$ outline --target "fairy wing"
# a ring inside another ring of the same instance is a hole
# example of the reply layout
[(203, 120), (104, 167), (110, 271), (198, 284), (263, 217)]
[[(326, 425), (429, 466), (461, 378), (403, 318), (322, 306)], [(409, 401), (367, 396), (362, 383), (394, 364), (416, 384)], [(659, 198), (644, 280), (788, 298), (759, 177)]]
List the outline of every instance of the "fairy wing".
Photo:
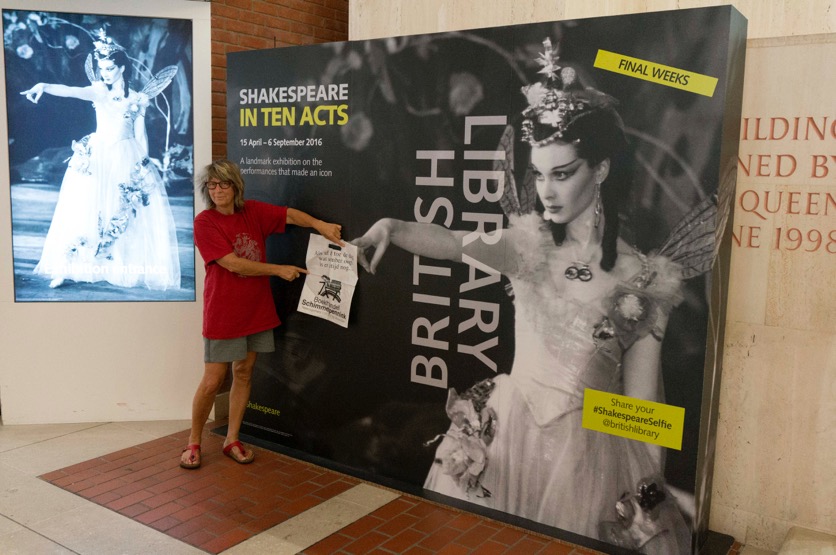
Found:
[(536, 201), (536, 192), (533, 175), (530, 170), (526, 168), (522, 186), (518, 188), (514, 176), (514, 148), (515, 132), (513, 126), (508, 125), (505, 129), (500, 139), (498, 150), (503, 150), (506, 156), (494, 161), (494, 171), (502, 171), (504, 175), (504, 190), (499, 202), (506, 216), (526, 214), (534, 210)]
[(96, 77), (93, 64), (93, 59), (92, 54), (88, 54), (86, 58), (84, 67), (86, 75), (91, 84), (98, 80)]
[(164, 68), (148, 81), (141, 92), (147, 95), (150, 100), (155, 97), (170, 84), (177, 72), (177, 66), (172, 65)]
[(717, 247), (714, 254), (722, 243), (723, 235), (725, 231), (729, 216), (732, 212), (735, 192), (737, 171), (736, 165), (736, 161), (728, 163), (719, 188), (717, 205), (718, 213), (716, 227), (716, 234), (715, 239)]
[(709, 271), (713, 264), (719, 243), (715, 234), (721, 233), (717, 194), (713, 194), (698, 204), (680, 221), (660, 248), (657, 253), (675, 262), (681, 266), (683, 279), (689, 279)]

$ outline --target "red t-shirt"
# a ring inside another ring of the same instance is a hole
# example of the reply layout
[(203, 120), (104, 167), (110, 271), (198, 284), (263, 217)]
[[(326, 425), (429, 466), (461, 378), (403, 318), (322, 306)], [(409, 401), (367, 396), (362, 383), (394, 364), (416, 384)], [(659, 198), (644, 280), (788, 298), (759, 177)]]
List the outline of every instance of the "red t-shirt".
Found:
[(217, 260), (231, 253), (253, 261), (266, 262), (265, 239), (269, 234), (285, 232), (287, 208), (257, 201), (248, 200), (241, 211), (226, 215), (212, 209), (205, 210), (196, 217), (194, 223), (194, 236), (196, 245), (204, 261), (206, 272), (204, 294), (203, 336), (210, 339), (228, 339), (241, 337), (271, 329), (280, 324), (273, 299), (268, 276), (241, 276), (230, 271), (217, 264)]

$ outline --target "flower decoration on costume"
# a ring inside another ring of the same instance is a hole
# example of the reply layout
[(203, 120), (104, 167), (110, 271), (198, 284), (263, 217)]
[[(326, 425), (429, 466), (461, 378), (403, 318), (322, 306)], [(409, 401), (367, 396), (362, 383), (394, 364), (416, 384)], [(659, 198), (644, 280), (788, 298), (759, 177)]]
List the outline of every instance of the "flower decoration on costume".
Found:
[(67, 253), (68, 256), (74, 256), (78, 255), (81, 250), (88, 247), (88, 242), (86, 237), (80, 236), (72, 243), (68, 246)]
[(452, 477), (467, 495), (474, 493), (477, 497), (490, 497), (492, 493), (481, 485), (481, 479), (488, 462), (487, 449), (496, 434), (496, 412), (491, 408), (486, 406), (487, 400), (495, 385), (492, 380), (485, 380), (476, 384), (459, 396), (455, 389), (449, 389), (446, 411), (451, 421), (452, 425), (446, 434), (440, 434), (424, 445), (430, 445), (442, 438), (447, 438), (438, 449), (436, 463), (440, 464), (443, 473)]
[[(132, 95), (134, 101), (129, 104), (128, 107), (123, 116), (126, 119), (133, 121), (139, 116), (144, 115), (145, 111), (144, 106), (147, 102), (139, 95)], [(136, 98), (139, 97), (139, 100)]]
[(647, 292), (641, 288), (628, 286), (620, 284), (614, 290), (608, 301), (607, 316), (619, 332), (621, 336), (628, 335), (642, 336), (647, 329), (653, 325), (655, 304), (653, 300)]
[(639, 550), (648, 545), (656, 538), (670, 532), (670, 523), (660, 516), (661, 506), (667, 497), (662, 479), (658, 477), (649, 477), (641, 480), (637, 485), (637, 492), (625, 492), (615, 504), (617, 521), (602, 521), (599, 526), (599, 538), (621, 547), (633, 550)]
[(638, 499), (640, 507), (646, 511), (650, 511), (656, 508), (661, 502), (665, 500), (666, 496), (665, 492), (660, 488), (656, 482), (646, 478), (639, 483), (638, 492)]
[(628, 348), (637, 340), (649, 334), (661, 340), (663, 332), (657, 324), (661, 315), (672, 308), (682, 298), (678, 288), (681, 282), (679, 268), (676, 264), (659, 257), (651, 259), (641, 253), (637, 254), (642, 263), (642, 270), (628, 282), (618, 284), (613, 291), (604, 301), (603, 307), (607, 316), (593, 328), (593, 338), (599, 341), (605, 341), (616, 337), (623, 348)]
[(99, 225), (100, 240), (95, 255), (107, 259), (111, 259), (110, 249), (114, 242), (126, 232), (131, 221), (137, 216), (137, 212), (144, 206), (148, 206), (150, 193), (156, 185), (156, 181), (151, 173), (153, 169), (150, 160), (146, 157), (134, 165), (131, 172), (130, 182), (118, 184), (120, 195), (120, 202), (119, 209), (106, 226), (100, 220)]
[[(543, 68), (538, 72), (544, 75), (543, 81), (528, 85), (521, 89), (528, 102), (528, 107), (521, 113), (525, 118), (521, 126), (523, 140), (534, 146), (543, 146), (562, 138), (567, 129), (579, 118), (597, 109), (612, 106), (615, 102), (613, 98), (594, 89), (581, 87), (576, 72), (572, 67), (563, 67), (558, 64), (559, 58), (556, 48), (552, 47), (550, 39), (546, 38), (543, 42), (544, 50), (536, 60)], [(550, 132), (537, 139), (535, 130), (537, 126), (545, 126)]]
[(544, 67), (537, 73), (542, 73), (549, 79), (554, 79), (555, 75), (561, 68), (557, 63), (559, 61), (559, 57), (557, 53), (557, 49), (552, 47), (551, 39), (547, 38), (542, 42), (545, 51), (541, 52), (536, 62)]
[(623, 348), (628, 348), (638, 339), (645, 336), (654, 328), (658, 315), (657, 303), (647, 292), (639, 288), (619, 284), (605, 301), (606, 317), (594, 328), (593, 337), (598, 340), (605, 340), (616, 337)]
[(72, 140), (72, 149), (73, 153), (71, 157), (65, 160), (70, 168), (83, 175), (92, 175), (89, 170), (91, 151), (89, 143), (91, 135), (87, 135), (78, 141)]
[(92, 33), (98, 39), (94, 41), (94, 49), (96, 58), (100, 60), (107, 59), (115, 52), (119, 50), (124, 50), (123, 48), (114, 42), (112, 38), (107, 36), (106, 32), (102, 27)]

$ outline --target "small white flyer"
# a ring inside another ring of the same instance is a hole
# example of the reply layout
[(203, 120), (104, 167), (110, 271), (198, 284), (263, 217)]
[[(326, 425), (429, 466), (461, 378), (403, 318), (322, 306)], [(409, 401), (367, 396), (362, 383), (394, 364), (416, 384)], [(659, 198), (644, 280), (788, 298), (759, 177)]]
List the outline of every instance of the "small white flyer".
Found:
[(352, 300), (358, 278), (357, 263), (358, 250), (356, 246), (348, 243), (341, 247), (316, 234), (311, 233), (306, 258), (307, 273), (297, 311), (325, 319), (344, 327), (348, 327), (348, 318)]

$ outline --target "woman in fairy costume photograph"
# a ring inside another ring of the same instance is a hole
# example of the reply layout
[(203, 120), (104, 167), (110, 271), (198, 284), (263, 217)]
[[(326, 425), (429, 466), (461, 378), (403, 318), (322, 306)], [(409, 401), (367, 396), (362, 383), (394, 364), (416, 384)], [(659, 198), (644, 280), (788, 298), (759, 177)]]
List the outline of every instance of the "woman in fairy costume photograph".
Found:
[(82, 87), (40, 82), (20, 94), (36, 105), (44, 94), (91, 102), (96, 112), (96, 130), (73, 143), (73, 153), (62, 182), (56, 206), (35, 273), (50, 280), (49, 287), (56, 288), (68, 282), (105, 282), (122, 287), (145, 287), (154, 291), (180, 288), (180, 267), (175, 225), (163, 180), (148, 156), (148, 140), (145, 124), (145, 114), (153, 98), (169, 84), (176, 71), (175, 67), (166, 68), (141, 89), (131, 82), (132, 65), (126, 50), (100, 29), (85, 67), (91, 85)]
[[(482, 381), (461, 394), (451, 389), (446, 408), (452, 423), (437, 445), (435, 459), (423, 486), (427, 489), (555, 527), (653, 554), (689, 553), (691, 537), (683, 515), (694, 509), (687, 494), (674, 494), (662, 481), (664, 461), (661, 447), (587, 429), (581, 424), (585, 388), (662, 402), (661, 347), (669, 313), (682, 299), (682, 268), (664, 255), (641, 253), (619, 237), (619, 206), (627, 200), (631, 177), (629, 147), (614, 98), (592, 88), (583, 88), (573, 68), (559, 66), (557, 54), (547, 39), (540, 61), (545, 80), (523, 88), (529, 106), (523, 111), (522, 140), (532, 147), (528, 166), (535, 183), (537, 204), (532, 211), (518, 205), (509, 215), (509, 226), (487, 241), (462, 242), (468, 233), (434, 225), (383, 218), (353, 242), (361, 249), (361, 264), (373, 274), (390, 243), (418, 256), (461, 262), (465, 255), (507, 276), (513, 289), (515, 313), (515, 359), (510, 373)], [(640, 514), (628, 513), (634, 499)]]

